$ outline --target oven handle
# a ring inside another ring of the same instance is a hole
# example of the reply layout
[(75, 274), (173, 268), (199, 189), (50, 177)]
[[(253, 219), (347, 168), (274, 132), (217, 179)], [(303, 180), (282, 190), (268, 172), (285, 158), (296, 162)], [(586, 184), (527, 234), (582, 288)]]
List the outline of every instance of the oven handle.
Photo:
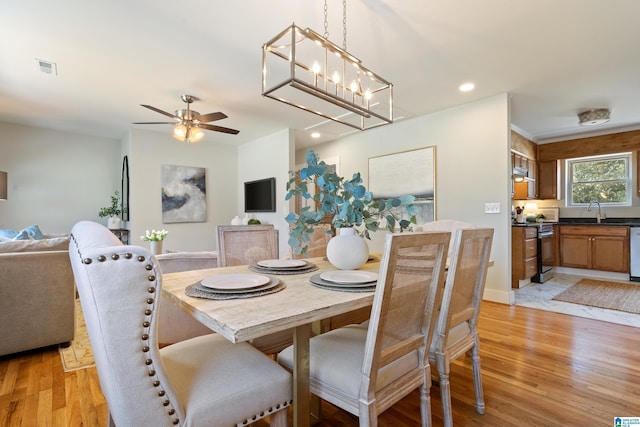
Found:
[(538, 238), (540, 238), (540, 239), (545, 237), (549, 237), (554, 235), (554, 232), (552, 231), (548, 232), (543, 232), (538, 234)]

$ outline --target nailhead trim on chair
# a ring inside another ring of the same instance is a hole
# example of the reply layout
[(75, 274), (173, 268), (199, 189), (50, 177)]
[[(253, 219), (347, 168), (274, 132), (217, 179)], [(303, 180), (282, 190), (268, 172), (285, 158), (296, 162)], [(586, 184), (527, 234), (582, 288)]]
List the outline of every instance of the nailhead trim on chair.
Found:
[[(151, 321), (150, 317), (155, 306), (155, 298), (148, 297), (145, 302), (150, 306), (144, 310), (144, 318), (142, 325), (146, 330), (141, 337), (144, 344), (142, 347), (142, 352), (144, 356), (144, 362), (148, 369), (148, 377), (155, 377), (152, 383), (154, 388), (160, 388), (156, 395), (160, 398), (165, 397), (166, 392), (156, 375), (156, 371), (153, 367), (153, 360), (145, 355), (150, 351), (148, 329), (151, 325)], [(156, 293), (157, 281), (155, 275), (148, 275), (147, 280), (153, 284), (147, 288), (147, 292), (152, 295)], [(168, 408), (167, 415), (171, 416), (175, 415), (176, 411), (169, 399), (162, 399), (162, 405)], [(82, 262), (86, 265), (92, 264), (92, 258), (86, 258), (82, 259), (79, 248), (78, 251)], [(104, 255), (100, 255), (95, 258), (101, 263), (106, 261), (110, 258)], [(146, 271), (153, 271), (154, 267), (152, 263), (147, 263), (144, 267)], [(120, 258), (120, 254), (114, 253), (110, 257), (112, 261), (118, 261)], [(133, 258), (132, 254), (127, 252), (123, 255), (125, 260), (129, 260)], [(146, 257), (139, 255), (136, 260), (141, 263), (147, 261)], [(180, 423), (179, 418), (173, 418), (172, 422), (175, 426)], [(77, 242), (73, 234), (70, 235), (77, 247)]]
[(276, 411), (289, 406), (292, 404), (293, 400), (289, 400), (289, 401), (278, 404), (272, 407), (267, 410), (262, 412), (258, 415), (254, 415), (251, 419), (246, 419), (240, 423), (237, 424), (237, 427), (240, 427), (248, 425), (271, 414)]

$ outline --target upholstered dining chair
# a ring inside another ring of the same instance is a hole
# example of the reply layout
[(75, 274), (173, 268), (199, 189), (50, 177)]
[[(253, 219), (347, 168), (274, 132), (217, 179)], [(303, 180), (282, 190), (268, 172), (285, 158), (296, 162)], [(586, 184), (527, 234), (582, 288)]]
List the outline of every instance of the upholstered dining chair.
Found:
[[(278, 235), (272, 224), (266, 225), (230, 226), (217, 226), (218, 267), (253, 264), (263, 260), (279, 258), (278, 247)], [(293, 330), (286, 330), (252, 340), (250, 343), (265, 354), (274, 355), (293, 343)]]
[[(365, 328), (361, 324), (342, 327), (311, 338), (309, 361), (311, 393), (359, 417), (359, 426), (377, 426), (377, 416), (408, 394), (419, 388), (422, 426), (431, 426), (430, 394), (431, 378), (428, 353), (444, 282), (444, 273), (450, 233), (446, 232), (387, 234), (386, 238), (370, 320)], [(278, 362), (289, 369), (293, 368), (293, 348), (289, 347), (278, 355)]]
[(217, 334), (201, 336), (159, 349), (157, 339), (158, 303), (162, 286), (162, 276), (155, 258), (143, 247), (123, 245), (105, 226), (92, 222), (85, 221), (75, 224), (71, 231), (70, 258), (91, 343), (101, 388), (108, 405), (110, 426), (244, 426), (264, 417), (270, 417), (270, 426), (287, 426), (287, 410), (292, 398), (292, 381), (290, 373), (247, 343), (234, 344)]
[(453, 253), (449, 265), (441, 307), (429, 355), (430, 363), (437, 368), (443, 411), (444, 426), (453, 426), (449, 375), (451, 362), (467, 352), (471, 357), (477, 411), (480, 415), (485, 413), (479, 352), (479, 338), (477, 328), (477, 322), (484, 290), (494, 230), (490, 228), (477, 228), (473, 229), (459, 229), (456, 233)]
[(278, 247), (278, 236), (277, 231), (272, 224), (267, 224), (263, 225), (231, 226), (217, 226), (218, 265), (222, 267), (249, 264), (254, 264), (260, 260), (273, 259), (279, 258)]
[[(159, 302), (158, 331), (158, 342), (161, 347), (191, 338), (212, 333), (212, 331), (169, 300), (166, 296), (162, 295)], [(185, 271), (213, 268), (217, 268), (217, 253), (213, 251), (194, 251), (186, 252), (179, 252), (165, 253), (154, 256), (163, 274)]]

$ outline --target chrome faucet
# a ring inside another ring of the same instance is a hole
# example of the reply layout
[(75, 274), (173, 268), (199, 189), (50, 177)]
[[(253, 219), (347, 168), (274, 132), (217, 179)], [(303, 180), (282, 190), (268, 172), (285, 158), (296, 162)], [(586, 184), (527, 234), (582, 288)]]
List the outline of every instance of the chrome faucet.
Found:
[(597, 211), (596, 217), (597, 223), (601, 223), (601, 219), (603, 219), (601, 213), (601, 207), (599, 202), (595, 200), (594, 201), (590, 201), (587, 211), (591, 211), (592, 204), (597, 204), (598, 208), (598, 213)]

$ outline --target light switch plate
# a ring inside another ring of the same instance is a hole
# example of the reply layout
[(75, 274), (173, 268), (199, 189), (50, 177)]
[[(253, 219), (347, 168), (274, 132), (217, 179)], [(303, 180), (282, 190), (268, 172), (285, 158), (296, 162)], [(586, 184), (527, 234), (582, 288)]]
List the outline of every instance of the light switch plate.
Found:
[(485, 203), (485, 213), (490, 214), (496, 214), (500, 213), (500, 203), (498, 202), (496, 203)]

